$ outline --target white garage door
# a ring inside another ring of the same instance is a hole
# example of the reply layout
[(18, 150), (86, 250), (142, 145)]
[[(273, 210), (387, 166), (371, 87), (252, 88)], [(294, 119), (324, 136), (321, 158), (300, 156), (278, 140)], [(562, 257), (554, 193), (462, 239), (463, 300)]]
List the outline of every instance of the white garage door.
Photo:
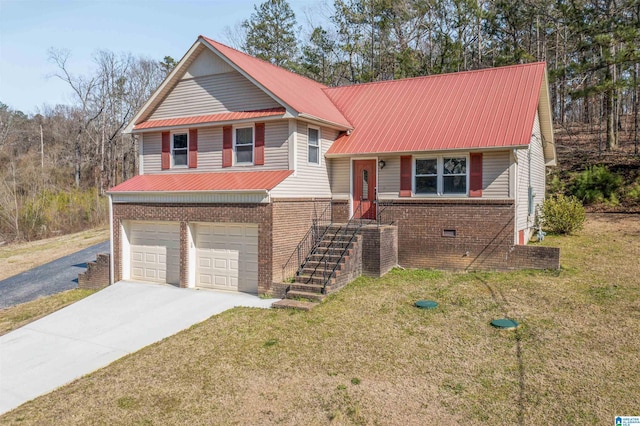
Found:
[(143, 222), (135, 221), (130, 223), (129, 236), (131, 256), (131, 278), (136, 280), (174, 284), (179, 284), (179, 224), (172, 222)]
[(249, 292), (257, 293), (258, 267), (258, 226), (253, 224), (206, 224), (198, 223), (196, 227), (195, 237), (196, 247), (196, 286), (207, 288)]

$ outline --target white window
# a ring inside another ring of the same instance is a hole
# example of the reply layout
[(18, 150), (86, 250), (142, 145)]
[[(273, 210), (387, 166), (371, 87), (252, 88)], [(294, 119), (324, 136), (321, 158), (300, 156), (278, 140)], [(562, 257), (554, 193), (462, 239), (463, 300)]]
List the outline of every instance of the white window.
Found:
[(320, 133), (319, 129), (310, 127), (308, 129), (308, 163), (320, 165)]
[(236, 164), (253, 164), (254, 158), (254, 131), (253, 127), (243, 127), (241, 128), (235, 128), (234, 133), (234, 147)]
[(171, 138), (172, 166), (177, 167), (183, 167), (188, 166), (188, 133), (173, 133)]
[(463, 195), (467, 194), (468, 179), (467, 168), (467, 157), (447, 156), (441, 156), (432, 158), (419, 158), (415, 159), (414, 175), (414, 193), (418, 195)]

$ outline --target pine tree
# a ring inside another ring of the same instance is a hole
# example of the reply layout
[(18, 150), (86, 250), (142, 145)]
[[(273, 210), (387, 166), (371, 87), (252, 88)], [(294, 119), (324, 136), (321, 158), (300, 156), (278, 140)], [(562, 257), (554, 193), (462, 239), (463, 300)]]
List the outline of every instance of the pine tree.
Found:
[(297, 54), (296, 21), (295, 14), (286, 0), (268, 0), (258, 6), (254, 6), (254, 12), (249, 19), (244, 21), (242, 25), (246, 32), (246, 38), (243, 48), (247, 53), (282, 67), (290, 69), (295, 68), (295, 62)]

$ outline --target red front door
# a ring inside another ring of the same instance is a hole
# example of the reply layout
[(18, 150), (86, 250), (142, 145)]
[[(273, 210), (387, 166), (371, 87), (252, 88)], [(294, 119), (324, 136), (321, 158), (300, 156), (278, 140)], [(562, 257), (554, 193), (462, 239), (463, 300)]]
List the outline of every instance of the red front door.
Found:
[(376, 219), (376, 187), (377, 181), (376, 176), (377, 164), (376, 160), (355, 160), (354, 163), (353, 185), (354, 217), (359, 218), (372, 219)]

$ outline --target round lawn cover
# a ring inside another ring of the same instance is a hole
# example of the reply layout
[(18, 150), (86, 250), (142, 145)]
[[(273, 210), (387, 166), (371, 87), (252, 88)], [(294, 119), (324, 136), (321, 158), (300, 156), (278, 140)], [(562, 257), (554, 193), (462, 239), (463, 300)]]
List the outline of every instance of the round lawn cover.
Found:
[(421, 309), (433, 309), (437, 307), (438, 303), (434, 301), (428, 300), (420, 300), (416, 302), (415, 301), (415, 306)]
[(503, 318), (501, 319), (496, 319), (492, 321), (491, 320), (491, 325), (494, 327), (501, 329), (514, 329), (518, 327), (519, 323), (514, 320)]

